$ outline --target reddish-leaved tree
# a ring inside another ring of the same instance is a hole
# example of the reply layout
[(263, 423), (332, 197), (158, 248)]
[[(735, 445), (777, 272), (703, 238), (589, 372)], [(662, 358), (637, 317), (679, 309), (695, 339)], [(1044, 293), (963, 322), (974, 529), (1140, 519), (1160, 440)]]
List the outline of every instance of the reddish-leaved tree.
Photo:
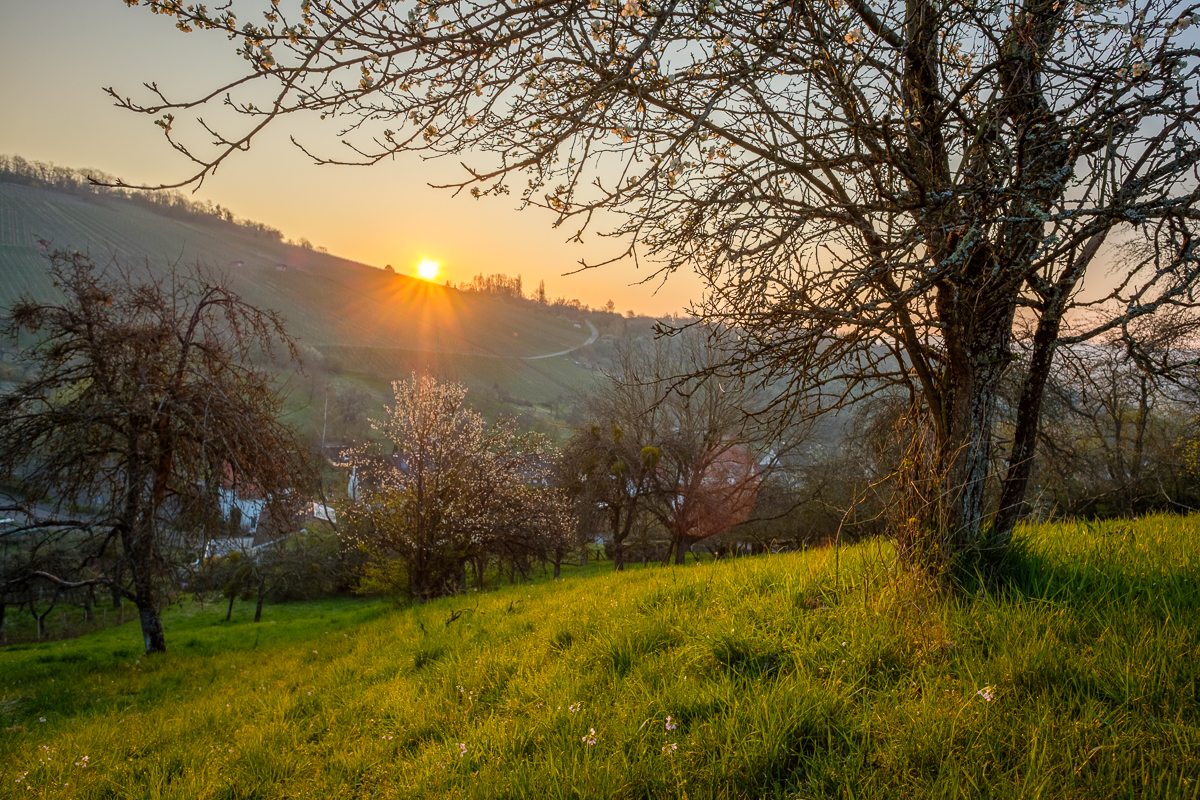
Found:
[(676, 564), (684, 564), (687, 552), (696, 542), (721, 534), (750, 518), (757, 498), (760, 481), (760, 471), (751, 451), (746, 445), (735, 443), (707, 449), (674, 477), (674, 496), (668, 494), (663, 522), (671, 534)]

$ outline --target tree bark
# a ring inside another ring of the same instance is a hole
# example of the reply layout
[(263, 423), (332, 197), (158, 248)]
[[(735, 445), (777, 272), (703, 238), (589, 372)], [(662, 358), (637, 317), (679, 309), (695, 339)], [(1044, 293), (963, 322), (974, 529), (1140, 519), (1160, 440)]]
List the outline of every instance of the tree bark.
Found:
[(1084, 271), (1104, 241), (1104, 236), (1098, 235), (1089, 240), (1044, 300), (1040, 318), (1034, 336), (1030, 364), (1018, 406), (1015, 429), (1008, 467), (1002, 486), (999, 508), (993, 526), (994, 540), (997, 546), (1009, 546), (1016, 524), (1023, 516), (1028, 485), (1031, 476), (1042, 404), (1066, 305)]
[[(158, 594), (153, 580), (154, 566), (153, 538), (149, 531), (144, 531), (140, 535), (127, 528), (122, 535), (124, 549), (129, 560), (134, 581), (134, 603), (138, 610), (144, 641), (146, 655), (166, 652), (165, 639), (158, 608)], [(144, 526), (152, 524), (150, 521), (144, 520), (140, 523)]]
[(144, 606), (138, 601), (139, 616), (144, 639), (145, 651), (147, 655), (166, 652), (165, 638), (158, 609), (154, 604)]
[(681, 535), (676, 542), (675, 565), (686, 565), (686, 556), (690, 548), (690, 541)]
[(986, 495), (997, 396), (1001, 379), (1012, 358), (1010, 344), (1015, 304), (1007, 301), (1002, 305), (986, 303), (985, 290), (965, 291), (956, 285), (939, 291), (938, 316), (964, 335), (947, 334), (945, 404), (938, 430), (938, 482), (945, 481), (938, 488), (943, 504), (943, 534), (950, 537), (948, 544), (953, 554), (961, 554), (979, 545), (987, 516)]
[(262, 610), (265, 597), (267, 592), (265, 579), (259, 581), (259, 584), (257, 594), (256, 608), (253, 622), (257, 623), (261, 621)]

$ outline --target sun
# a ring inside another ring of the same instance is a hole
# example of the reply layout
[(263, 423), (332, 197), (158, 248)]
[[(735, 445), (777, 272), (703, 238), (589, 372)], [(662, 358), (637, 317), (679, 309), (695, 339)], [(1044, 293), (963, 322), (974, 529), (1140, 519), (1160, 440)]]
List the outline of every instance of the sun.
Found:
[(436, 279), (438, 275), (440, 266), (439, 262), (428, 259), (424, 259), (417, 266), (417, 273), (420, 278), (431, 281)]

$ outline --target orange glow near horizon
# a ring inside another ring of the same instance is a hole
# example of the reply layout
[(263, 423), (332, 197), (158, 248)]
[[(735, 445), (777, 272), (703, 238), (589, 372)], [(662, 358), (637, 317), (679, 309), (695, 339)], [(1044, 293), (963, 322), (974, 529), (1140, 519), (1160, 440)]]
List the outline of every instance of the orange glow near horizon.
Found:
[(417, 276), (425, 280), (432, 281), (437, 279), (440, 269), (440, 264), (436, 261), (428, 259), (423, 259), (417, 266)]

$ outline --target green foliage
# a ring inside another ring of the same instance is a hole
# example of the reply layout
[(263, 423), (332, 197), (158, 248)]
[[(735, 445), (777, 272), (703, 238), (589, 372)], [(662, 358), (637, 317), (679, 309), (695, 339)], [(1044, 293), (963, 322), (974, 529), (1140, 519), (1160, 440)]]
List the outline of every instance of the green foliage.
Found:
[(1004, 589), (966, 598), (928, 592), (908, 572), (893, 570), (895, 551), (877, 541), (846, 549), (708, 563), (689, 570), (636, 569), (507, 588), (491, 594), (450, 598), (397, 612), (379, 603), (344, 600), (277, 606), (269, 623), (215, 625), (224, 609), (174, 609), (164, 619), (177, 648), (141, 661), (121, 631), (107, 631), (72, 642), (8, 648), (0, 654), (0, 797), (57, 792), (87, 799), (134, 791), (163, 798), (240, 796), (359, 797), (780, 797), (1192, 797), (1200, 777), (1200, 707), (1196, 665), (1200, 646), (1200, 519), (1155, 516), (1134, 522), (1053, 525), (1027, 530)]
[(411, 591), (407, 568), (404, 562), (386, 557), (376, 557), (369, 561), (364, 568), (355, 590), (357, 594), (382, 596), (388, 598), (396, 606), (406, 605), (411, 595)]

